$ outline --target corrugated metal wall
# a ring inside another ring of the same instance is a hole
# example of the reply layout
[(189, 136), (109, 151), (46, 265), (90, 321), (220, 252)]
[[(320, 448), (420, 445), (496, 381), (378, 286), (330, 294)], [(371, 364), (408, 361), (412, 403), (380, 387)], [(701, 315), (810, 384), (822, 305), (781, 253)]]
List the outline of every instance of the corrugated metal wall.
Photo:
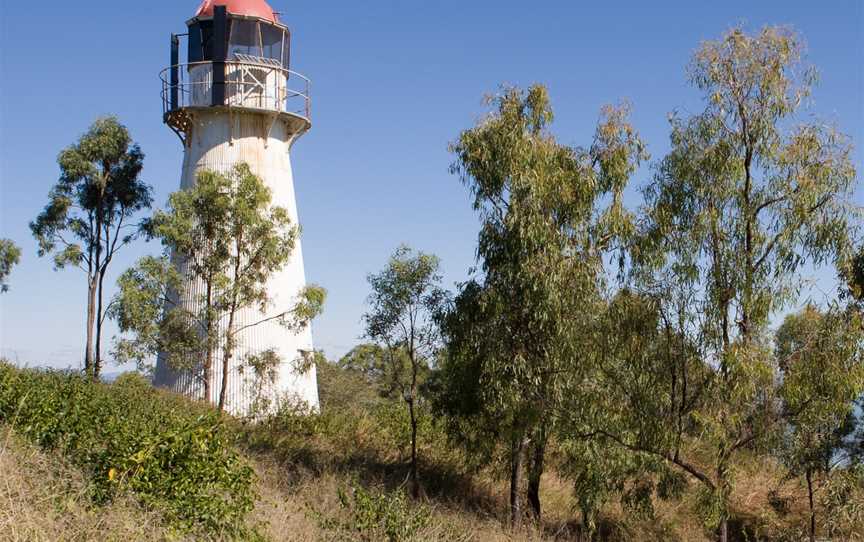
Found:
[[(289, 151), (295, 134), (288, 124), (279, 120), (270, 128), (272, 119), (264, 114), (234, 111), (230, 115), (225, 109), (196, 111), (195, 123), (185, 152), (181, 183), (181, 188), (193, 187), (198, 171), (207, 170), (227, 173), (239, 162), (247, 162), (254, 173), (261, 177), (272, 191), (273, 204), (287, 208), (293, 223), (298, 223)], [(318, 409), (317, 381), (314, 366), (302, 375), (297, 371), (302, 362), (302, 352), (313, 350), (311, 331), (308, 327), (297, 334), (275, 323), (269, 322), (245, 329), (238, 337), (236, 352), (229, 367), (226, 409), (236, 415), (248, 415), (259, 390), (250, 371), (242, 369), (240, 360), (247, 356), (273, 347), (282, 359), (274, 385), (264, 385), (264, 397), (274, 405), (286, 399), (305, 402), (311, 408)], [(273, 302), (266, 315), (255, 308), (246, 308), (239, 312), (235, 326), (241, 327), (282, 312), (294, 305), (297, 293), (306, 285), (301, 246), (298, 239), (291, 261), (268, 280), (267, 291)], [(194, 370), (174, 371), (165, 355), (159, 355), (154, 383), (194, 398), (203, 398), (204, 388), (200, 362)], [(194, 312), (199, 306), (204, 286), (201, 281), (189, 280), (181, 304)], [(217, 403), (221, 384), (221, 344), (214, 358), (210, 402)], [(178, 262), (181, 273), (186, 266)], [(223, 332), (228, 318), (222, 320)]]

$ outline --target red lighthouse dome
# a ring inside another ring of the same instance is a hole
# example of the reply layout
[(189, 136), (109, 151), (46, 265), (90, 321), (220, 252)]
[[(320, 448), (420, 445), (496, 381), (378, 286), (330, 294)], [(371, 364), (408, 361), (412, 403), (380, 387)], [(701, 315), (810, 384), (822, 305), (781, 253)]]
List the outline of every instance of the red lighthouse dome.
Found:
[(269, 21), (274, 23), (278, 23), (278, 17), (265, 0), (204, 0), (197, 10), (195, 16), (198, 17), (212, 17), (213, 15), (215, 6), (226, 6), (227, 12), (234, 15), (255, 17)]

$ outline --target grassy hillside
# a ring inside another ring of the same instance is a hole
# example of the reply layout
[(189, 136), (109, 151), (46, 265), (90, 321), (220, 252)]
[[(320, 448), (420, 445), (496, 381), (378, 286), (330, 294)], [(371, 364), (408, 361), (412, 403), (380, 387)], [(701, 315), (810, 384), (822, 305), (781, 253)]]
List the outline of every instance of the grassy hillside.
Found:
[[(137, 378), (122, 378), (110, 385), (81, 383), (77, 377), (0, 367), (0, 540), (161, 540), (206, 539), (292, 540), (580, 540), (579, 514), (575, 511), (571, 485), (551, 467), (543, 482), (544, 521), (517, 533), (510, 532), (507, 526), (507, 486), (494, 466), (470, 466), (427, 415), (423, 419), (420, 455), (424, 496), (414, 503), (405, 494), (408, 446), (404, 409), (369, 392), (361, 380), (324, 366), (321, 375), (323, 414), (308, 417), (288, 412), (258, 425), (214, 416), (207, 408), (147, 387)], [(803, 490), (797, 481), (783, 481), (778, 468), (766, 459), (744, 461), (735, 492), (735, 540), (801, 540), (805, 524)], [(689, 483), (680, 499), (654, 502), (653, 514), (627, 513), (615, 499), (603, 509), (595, 540), (711, 540), (694, 510), (698, 486)], [(199, 508), (199, 497), (222, 502), (221, 518), (212, 518)], [(863, 539), (862, 527), (848, 523), (836, 540)], [(190, 420), (218, 443), (208, 447), (189, 426)], [(103, 429), (80, 431), (85, 421), (98, 419)], [(248, 494), (254, 502), (248, 511), (242, 501)], [(247, 470), (255, 475), (248, 478), (233, 476)], [(77, 403), (73, 410), (62, 405), (71, 400)], [(70, 395), (79, 385), (86, 394)], [(215, 457), (222, 470), (213, 474)], [(91, 410), (83, 397), (99, 406)], [(140, 452), (149, 449), (147, 461)]]

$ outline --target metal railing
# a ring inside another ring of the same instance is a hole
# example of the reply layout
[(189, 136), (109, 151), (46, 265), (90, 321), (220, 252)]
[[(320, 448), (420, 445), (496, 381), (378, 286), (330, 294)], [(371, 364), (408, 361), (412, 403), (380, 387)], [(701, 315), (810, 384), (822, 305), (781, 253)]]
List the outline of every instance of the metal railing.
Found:
[[(311, 122), (310, 80), (294, 71), (263, 63), (235, 60), (225, 61), (224, 102), (225, 106), (292, 114)], [(163, 114), (167, 116), (171, 112), (190, 107), (208, 107), (212, 105), (214, 81), (213, 70), (214, 62), (184, 63), (168, 67), (161, 71)], [(172, 81), (172, 72), (176, 69), (176, 81)]]

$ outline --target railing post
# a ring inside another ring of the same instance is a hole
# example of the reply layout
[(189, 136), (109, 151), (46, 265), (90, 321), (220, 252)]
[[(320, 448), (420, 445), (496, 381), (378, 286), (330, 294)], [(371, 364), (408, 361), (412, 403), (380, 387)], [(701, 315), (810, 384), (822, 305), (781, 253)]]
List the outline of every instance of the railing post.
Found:
[(221, 106), (225, 104), (225, 84), (228, 31), (226, 6), (222, 5), (218, 5), (214, 7), (213, 24), (213, 38), (214, 42), (212, 67), (213, 75), (212, 96), (211, 105), (216, 106)]
[(179, 68), (179, 36), (172, 33), (171, 35), (170, 68), (170, 93), (169, 112), (178, 108), (178, 90)]
[(307, 79), (305, 80), (306, 108), (306, 117), (311, 123), (311, 82)]

